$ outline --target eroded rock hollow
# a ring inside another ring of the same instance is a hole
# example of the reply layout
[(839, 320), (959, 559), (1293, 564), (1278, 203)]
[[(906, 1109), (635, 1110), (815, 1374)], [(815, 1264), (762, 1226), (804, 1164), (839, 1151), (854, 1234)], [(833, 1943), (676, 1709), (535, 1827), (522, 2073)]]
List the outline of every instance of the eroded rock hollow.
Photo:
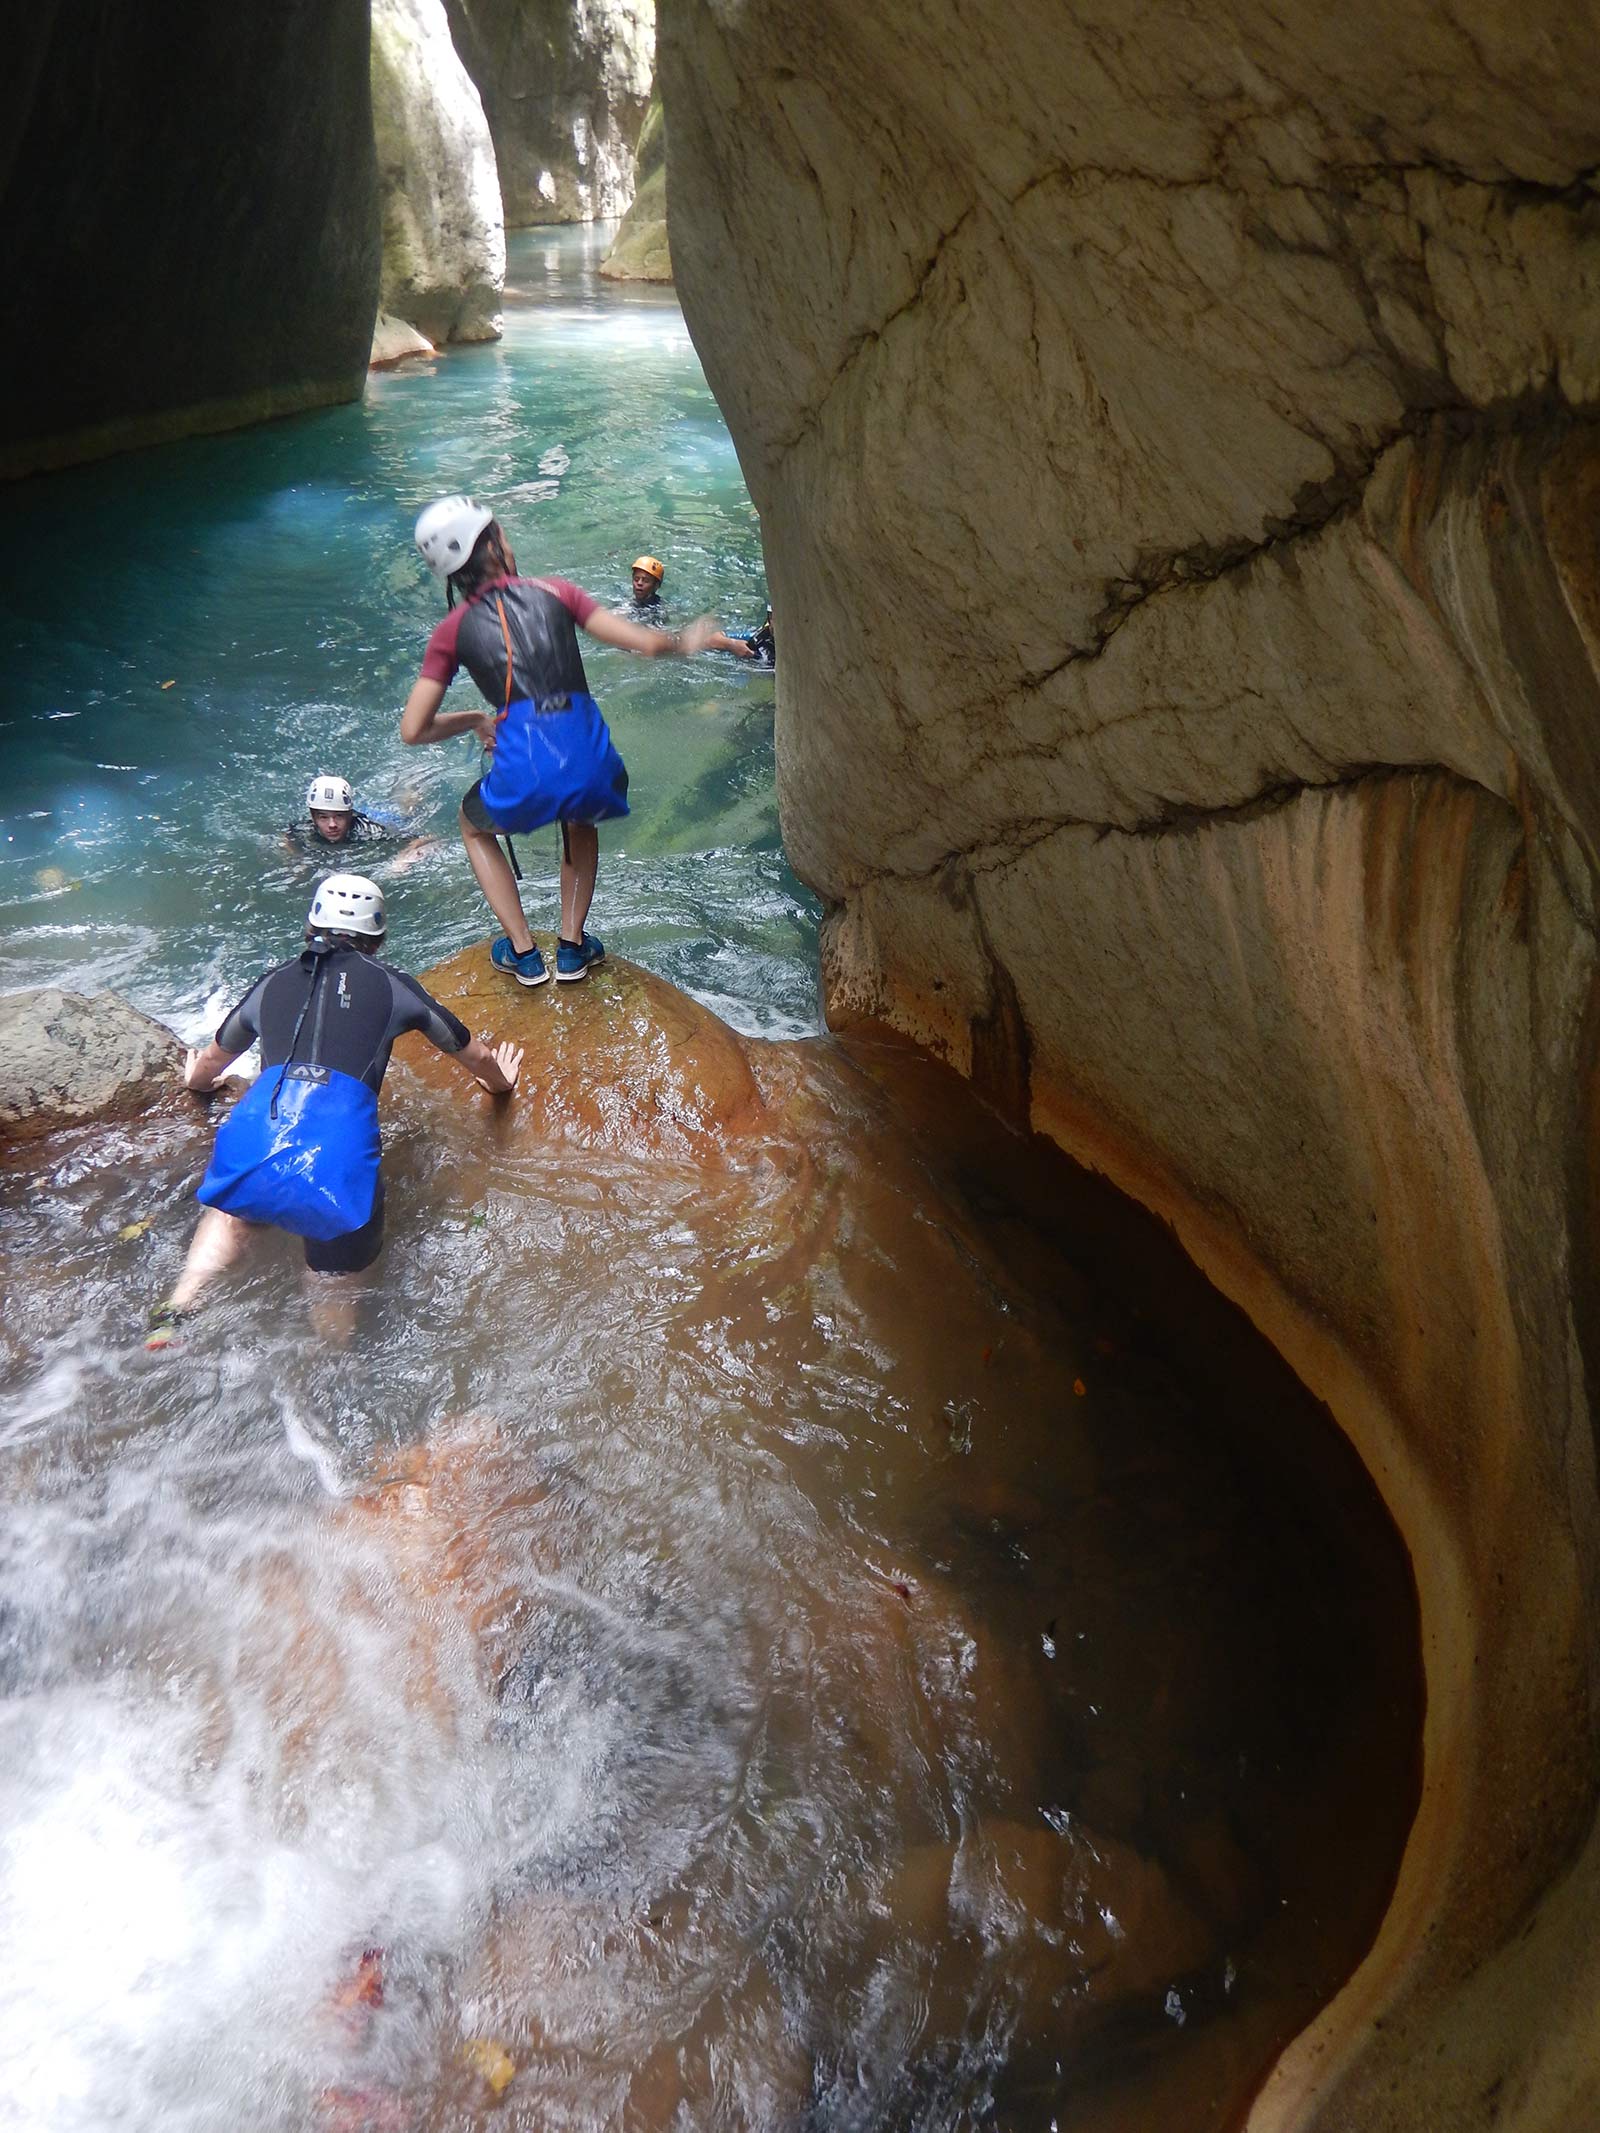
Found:
[(1587, 10), (1401, 5), (1146, 11), (1137, 28), (1097, 2), (987, 12), (715, 0), (663, 12), (661, 52), (678, 287), (762, 516), (780, 640), (780, 793), (789, 852), (828, 902), (824, 979), (832, 1019), (883, 1018), (940, 1049), (992, 1095), (1169, 1216), (1200, 1263), (1252, 1312), (1355, 1438), (1411, 1544), (1421, 1595), (1429, 1691), (1423, 1802), (1389, 1919), (1371, 1956), (1257, 2101), (1253, 2128), (1586, 2127), (1594, 2122), (1596, 1619), (1594, 1160), (1600, 611), (1595, 24)]

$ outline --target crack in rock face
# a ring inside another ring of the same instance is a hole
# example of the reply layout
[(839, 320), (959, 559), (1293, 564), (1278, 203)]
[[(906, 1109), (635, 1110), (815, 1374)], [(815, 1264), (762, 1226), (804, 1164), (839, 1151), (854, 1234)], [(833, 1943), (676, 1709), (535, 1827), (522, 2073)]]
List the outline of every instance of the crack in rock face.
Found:
[(1430, 1689), (1423, 1803), (1387, 1927), (1352, 1987), (1278, 2069), (1249, 2121), (1263, 2128), (1587, 2127), (1596, 2047), (1548, 2009), (1587, 2006), (1600, 1983), (1589, 1931), (1600, 1847), (1591, 1837), (1600, 1548), (1590, 1376), (1600, 1337), (1595, 1226), (1596, 860), (1600, 850), (1600, 124), (1591, 90), (1593, 23), (1553, 5), (1222, 6), (1144, 10), (1135, 34), (1099, 0), (991, 11), (725, 0), (665, 16), (660, 47), (678, 289), (761, 512), (780, 635), (779, 788), (788, 851), (828, 903), (823, 976), (833, 1019), (883, 1018), (934, 1046), (1022, 1117), (1156, 1205), (1339, 1414), (1383, 1487), (1417, 1563)]

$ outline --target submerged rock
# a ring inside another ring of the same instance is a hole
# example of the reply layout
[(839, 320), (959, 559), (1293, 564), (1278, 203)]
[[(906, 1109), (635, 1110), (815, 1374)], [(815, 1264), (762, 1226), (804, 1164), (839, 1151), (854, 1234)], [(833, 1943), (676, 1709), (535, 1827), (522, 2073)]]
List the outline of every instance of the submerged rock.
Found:
[(442, 0), (374, 0), (372, 26), (372, 92), (383, 210), (382, 312), (409, 325), (433, 343), (498, 338), (505, 271), (504, 227), (494, 151), (479, 96), (453, 48)]
[[(610, 957), (580, 983), (526, 990), (491, 968), (487, 943), (479, 943), (422, 976), (427, 989), (489, 1043), (510, 1040), (526, 1050), (518, 1089), (507, 1112), (504, 1131), (511, 1138), (563, 1139), (624, 1153), (698, 1159), (716, 1155), (763, 1126), (765, 1106), (741, 1039), (708, 1010), (646, 970)], [(459, 1087), (461, 1070), (416, 1037), (404, 1039), (395, 1051), (424, 1082)]]
[(175, 1090), (184, 1050), (170, 1031), (110, 992), (91, 998), (45, 987), (0, 999), (0, 1134), (15, 1139), (31, 1138), (61, 1125), (125, 1116), (142, 1110)]

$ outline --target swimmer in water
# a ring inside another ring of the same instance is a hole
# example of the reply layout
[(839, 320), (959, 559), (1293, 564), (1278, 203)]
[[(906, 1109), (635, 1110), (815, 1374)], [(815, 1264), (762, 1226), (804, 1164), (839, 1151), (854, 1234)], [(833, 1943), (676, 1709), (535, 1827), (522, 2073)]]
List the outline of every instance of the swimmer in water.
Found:
[[(414, 746), (471, 732), (493, 755), (492, 765), (462, 798), (461, 833), (474, 874), (504, 933), (491, 946), (492, 965), (527, 988), (544, 984), (550, 974), (529, 930), (513, 869), (496, 836), (558, 823), (561, 829), (560, 920), (555, 973), (558, 982), (580, 981), (604, 955), (604, 944), (584, 931), (597, 879), (600, 822), (628, 814), (627, 773), (588, 685), (576, 633), (647, 657), (691, 656), (708, 648), (719, 633), (710, 617), (699, 618), (678, 629), (653, 628), (604, 608), (565, 578), (521, 576), (504, 532), (489, 510), (462, 495), (430, 504), (417, 521), (415, 542), (429, 568), (446, 589), (449, 612), (433, 632), (400, 720), (401, 739)], [(442, 712), (444, 694), (463, 665), (491, 709)]]
[(650, 627), (668, 627), (668, 615), (660, 593), (666, 567), (653, 555), (640, 555), (631, 566), (631, 598), (623, 612)]
[[(375, 1262), (383, 1241), (384, 1197), (379, 1162), (377, 1099), (396, 1037), (413, 1029), (454, 1057), (487, 1091), (506, 1096), (515, 1086), (523, 1052), (507, 1042), (490, 1049), (409, 975), (377, 959), (387, 932), (382, 894), (370, 879), (342, 872), (320, 883), (307, 918), (303, 952), (264, 975), (228, 1014), (206, 1048), (187, 1053), (184, 1082), (196, 1094), (213, 1090), (235, 1058), (259, 1040), (263, 1058), (260, 1078), (224, 1121), (199, 1195), (205, 1206), (173, 1294), (151, 1312), (149, 1349), (166, 1348), (208, 1284), (240, 1258), (262, 1226), (277, 1226), (303, 1238), (307, 1271), (316, 1278), (361, 1275)], [(346, 1340), (354, 1324), (353, 1298), (313, 1285), (312, 1319), (323, 1338)]]
[[(670, 627), (668, 613), (659, 595), (666, 568), (657, 557), (646, 554), (636, 558), (631, 568), (631, 596), (620, 612), (648, 627), (663, 629)], [(713, 629), (702, 649), (727, 653), (742, 658), (760, 656), (754, 639)]]
[[(407, 834), (402, 827), (356, 809), (350, 783), (338, 774), (319, 773), (312, 779), (307, 792), (305, 817), (287, 826), (283, 838), (288, 849), (297, 856), (321, 857), (324, 853), (390, 844)], [(405, 843), (393, 854), (393, 867), (403, 869), (439, 840), (420, 836)]]

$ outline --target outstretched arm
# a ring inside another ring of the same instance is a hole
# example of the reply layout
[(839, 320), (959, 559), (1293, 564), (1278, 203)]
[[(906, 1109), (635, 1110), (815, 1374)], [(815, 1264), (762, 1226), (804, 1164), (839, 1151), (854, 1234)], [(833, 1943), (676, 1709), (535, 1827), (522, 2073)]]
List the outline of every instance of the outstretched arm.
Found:
[(231, 1064), (241, 1054), (228, 1050), (212, 1039), (202, 1050), (187, 1049), (183, 1076), (186, 1087), (197, 1094), (212, 1091)]
[(495, 737), (495, 720), (493, 714), (481, 709), (445, 713), (440, 711), (447, 685), (424, 676), (414, 684), (403, 710), (400, 723), (400, 737), (407, 745), (423, 745), (446, 740), (466, 732), (473, 732), (484, 746), (492, 747)]
[(587, 633), (603, 642), (649, 657), (690, 656), (711, 647), (712, 641), (720, 635), (712, 616), (700, 616), (676, 631), (649, 628), (597, 606), (582, 625)]
[(491, 1049), (482, 1039), (475, 1037), (455, 1056), (489, 1092), (498, 1095), (508, 1094), (515, 1086), (523, 1055), (523, 1049), (505, 1040)]
[(403, 845), (388, 863), (389, 874), (397, 874), (408, 870), (427, 852), (442, 842), (440, 838), (433, 836), (422, 836), (413, 839)]

